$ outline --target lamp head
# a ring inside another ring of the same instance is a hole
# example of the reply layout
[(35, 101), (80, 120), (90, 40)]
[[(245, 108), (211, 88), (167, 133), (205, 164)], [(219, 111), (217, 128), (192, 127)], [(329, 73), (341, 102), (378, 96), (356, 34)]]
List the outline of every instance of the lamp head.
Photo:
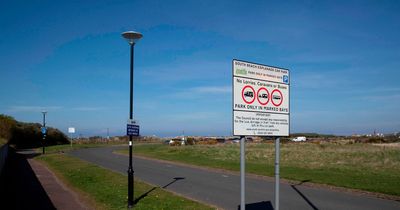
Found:
[(139, 39), (143, 37), (143, 35), (141, 33), (133, 31), (122, 32), (122, 37), (126, 39), (130, 45), (135, 44)]

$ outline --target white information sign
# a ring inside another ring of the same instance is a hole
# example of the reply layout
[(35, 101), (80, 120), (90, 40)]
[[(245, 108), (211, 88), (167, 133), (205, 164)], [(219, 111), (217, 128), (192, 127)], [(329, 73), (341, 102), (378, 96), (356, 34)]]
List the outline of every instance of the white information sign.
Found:
[(68, 133), (75, 133), (75, 128), (73, 127), (69, 127), (68, 129)]
[(289, 115), (290, 111), (289, 100), (289, 71), (285, 69), (246, 62), (238, 60), (233, 60), (233, 130), (233, 135), (246, 136), (289, 136)]

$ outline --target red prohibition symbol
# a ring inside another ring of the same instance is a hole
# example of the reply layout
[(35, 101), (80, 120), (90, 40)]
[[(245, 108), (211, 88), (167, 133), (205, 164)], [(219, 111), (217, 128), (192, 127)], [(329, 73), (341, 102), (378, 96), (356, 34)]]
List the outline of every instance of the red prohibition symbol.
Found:
[[(252, 104), (254, 102), (255, 98), (255, 95), (254, 97), (255, 92), (254, 88), (248, 85), (246, 86), (244, 86), (242, 90), (242, 97), (243, 101), (247, 104)], [(246, 96), (247, 97), (251, 98), (251, 100), (246, 100)], [(246, 89), (251, 89), (246, 91), (245, 91)]]
[[(280, 106), (282, 104), (283, 100), (283, 96), (280, 90), (276, 89), (274, 89), (271, 94), (272, 99), (271, 100), (271, 101), (274, 106)], [(276, 92), (280, 95), (278, 96), (279, 95), (274, 95), (275, 91)], [(278, 102), (273, 101), (275, 100)]]
[[(262, 87), (258, 89), (257, 94), (257, 98), (258, 102), (262, 105), (264, 105), (268, 104), (269, 100), (270, 100), (270, 96), (268, 90), (264, 87)], [(262, 101), (261, 99), (267, 99), (267, 101), (263, 102)], [(264, 90), (267, 93), (263, 93), (260, 91)]]

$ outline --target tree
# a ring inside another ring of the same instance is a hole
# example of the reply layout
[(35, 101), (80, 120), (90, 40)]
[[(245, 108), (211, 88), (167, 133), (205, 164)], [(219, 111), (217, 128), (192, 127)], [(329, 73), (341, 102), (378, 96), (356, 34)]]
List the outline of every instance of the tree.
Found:
[[(0, 114), (0, 137), (6, 140), (10, 144), (14, 145), (18, 148), (31, 148), (38, 147), (42, 146), (42, 141), (41, 124), (37, 123), (32, 123), (18, 122), (12, 117), (5, 115)], [(55, 128), (48, 127), (47, 135), (45, 143), (46, 146), (61, 144), (68, 144), (69, 142), (67, 138), (64, 133)]]
[(0, 138), (2, 138), (7, 140), (11, 139), (12, 135), (12, 131), (15, 127), (17, 123), (17, 122), (13, 117), (1, 114), (0, 115)]

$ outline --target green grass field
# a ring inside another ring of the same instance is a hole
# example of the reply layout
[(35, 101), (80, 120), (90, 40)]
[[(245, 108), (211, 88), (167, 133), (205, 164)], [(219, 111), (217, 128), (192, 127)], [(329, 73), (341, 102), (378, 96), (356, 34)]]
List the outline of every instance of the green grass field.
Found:
[[(73, 144), (72, 146), (69, 144), (65, 144), (63, 145), (59, 145), (49, 146), (45, 147), (45, 153), (48, 154), (61, 153), (73, 150), (80, 149), (89, 148), (107, 146), (111, 146), (107, 144)], [(40, 147), (35, 150), (39, 153), (43, 152), (42, 151), (42, 147)]]
[[(309, 143), (298, 143), (294, 144), (281, 144), (281, 177), (286, 179), (300, 181), (307, 180), (311, 182), (381, 193), (400, 196), (400, 147), (382, 147), (369, 144), (348, 144), (344, 145), (328, 143), (315, 144)], [(235, 171), (239, 171), (240, 146), (236, 144), (181, 146), (172, 147), (167, 145), (140, 145), (134, 146), (134, 154), (160, 159), (174, 161), (196, 165), (230, 170)], [(246, 172), (260, 175), (273, 176), (274, 172), (274, 144), (246, 144)], [(127, 154), (127, 150), (118, 151)]]
[[(88, 196), (95, 202), (95, 209), (127, 209), (127, 177), (115, 172), (113, 172), (81, 160), (62, 154), (47, 154), (49, 155), (39, 156), (35, 158), (43, 162), (63, 180), (69, 185)], [(135, 206), (135, 209), (140, 210), (162, 209), (166, 210), (169, 209), (173, 210), (178, 209), (213, 209), (210, 207), (199, 203), (173, 194), (157, 187), (152, 186), (136, 180), (134, 184), (135, 188), (134, 193), (136, 199), (141, 198)]]

